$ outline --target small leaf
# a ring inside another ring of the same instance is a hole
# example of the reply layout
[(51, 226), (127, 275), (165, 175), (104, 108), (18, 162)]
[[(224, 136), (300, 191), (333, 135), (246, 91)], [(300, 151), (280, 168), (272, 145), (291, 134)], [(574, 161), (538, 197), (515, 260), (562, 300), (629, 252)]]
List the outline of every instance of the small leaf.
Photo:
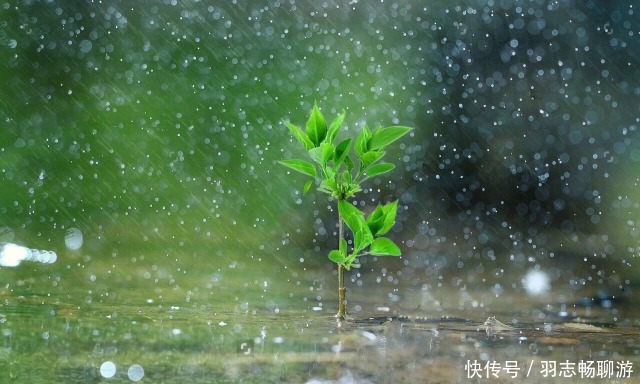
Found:
[(285, 166), (295, 170), (299, 172), (310, 176), (315, 178), (317, 177), (316, 168), (310, 163), (300, 160), (283, 160), (278, 162)]
[(322, 157), (321, 148), (319, 147), (314, 147), (308, 151), (309, 157), (315, 162), (319, 164), (323, 163), (322, 162)]
[(345, 197), (349, 197), (354, 195), (358, 192), (362, 191), (359, 184), (355, 183), (350, 183), (345, 186), (347, 187), (346, 190)]
[(354, 233), (354, 241), (353, 254), (355, 254), (364, 248), (362, 245), (365, 241), (364, 236), (364, 232), (360, 230), (359, 230), (355, 232)]
[(384, 224), (377, 233), (378, 237), (385, 234), (394, 226), (397, 209), (398, 200), (394, 201), (394, 202), (386, 204), (382, 208), (384, 215)]
[(346, 259), (343, 264), (347, 270), (350, 270), (350, 268), (360, 268), (360, 264), (358, 263), (354, 263), (355, 260), (358, 255), (354, 253), (354, 254), (349, 255)]
[(349, 171), (344, 171), (342, 174), (342, 179), (346, 182), (344, 183), (350, 184), (352, 183), (352, 179), (351, 175)]
[(379, 235), (380, 230), (384, 224), (384, 219), (385, 218), (381, 217), (379, 218), (371, 221), (369, 222), (368, 220), (367, 224), (372, 234), (375, 236)]
[(342, 218), (354, 235), (361, 227), (363, 222), (366, 224), (364, 221), (363, 213), (357, 208), (350, 203), (344, 200), (338, 200), (338, 207), (339, 213)]
[(360, 252), (363, 249), (370, 245), (374, 240), (373, 236), (371, 232), (366, 224), (360, 226), (360, 230), (356, 231), (354, 237), (354, 246), (353, 253), (356, 254)]
[(334, 149), (333, 144), (327, 142), (323, 142), (320, 146), (322, 150), (322, 166), (326, 166), (327, 162), (333, 158), (334, 154)]
[(374, 211), (370, 214), (366, 221), (372, 234), (376, 236), (381, 228), (383, 227), (384, 223), (384, 213), (381, 205), (378, 205)]
[(355, 146), (355, 150), (358, 156), (360, 157), (369, 150), (368, 146), (368, 142), (371, 137), (371, 133), (368, 127), (365, 125), (359, 134), (356, 139)]
[(348, 156), (347, 155), (344, 159), (344, 162), (347, 167), (347, 168), (350, 173), (354, 168), (354, 164), (350, 157)]
[(314, 147), (318, 147), (322, 143), (326, 136), (327, 132), (327, 127), (326, 122), (317, 105), (315, 103), (306, 125), (307, 134)]
[(389, 163), (380, 163), (382, 164), (377, 164), (373, 165), (369, 168), (366, 171), (366, 179), (388, 172), (394, 169), (396, 165)]
[(333, 191), (329, 189), (325, 186), (321, 184), (317, 189), (318, 191), (329, 194), (330, 195), (334, 195), (334, 193)]
[(327, 167), (323, 167), (322, 170), (322, 174), (324, 178), (325, 179), (334, 180), (334, 179), (336, 172), (332, 169)]
[(351, 138), (347, 138), (338, 144), (335, 150), (334, 155), (334, 167), (340, 166), (338, 165), (343, 162), (348, 155), (352, 139)]
[(311, 159), (323, 167), (324, 167), (329, 160), (333, 157), (333, 145), (328, 143), (322, 143), (317, 147), (310, 149), (308, 152)]
[(373, 240), (373, 236), (364, 218), (364, 214), (357, 208), (348, 202), (339, 199), (338, 206), (339, 212), (344, 221), (354, 235), (354, 253), (357, 253), (369, 245)]
[(330, 260), (338, 264), (344, 263), (343, 262), (347, 259), (341, 255), (339, 251), (335, 250), (331, 250), (328, 256), (328, 257)]
[(284, 123), (289, 129), (294, 137), (306, 150), (310, 150), (314, 146), (313, 144), (307, 135), (298, 127), (288, 122)]
[(371, 244), (371, 246), (368, 252), (370, 255), (381, 256), (400, 256), (401, 252), (398, 246), (391, 240), (387, 238), (383, 237), (379, 237), (374, 240)]
[(334, 143), (333, 142), (344, 120), (346, 114), (344, 110), (343, 110), (341, 114), (336, 117), (331, 123), (327, 133), (326, 142), (330, 143)]
[(412, 130), (412, 128), (401, 126), (392, 126), (382, 129), (377, 129), (373, 134), (368, 141), (368, 150), (374, 150), (381, 149), (385, 147), (389, 144), (397, 140)]
[(360, 159), (364, 167), (366, 167), (374, 163), (384, 156), (385, 152), (383, 151), (370, 151), (365, 153), (360, 156)]
[(347, 257), (347, 243), (345, 239), (344, 238), (340, 240), (339, 249), (340, 254), (345, 258)]
[(332, 194), (336, 192), (337, 190), (337, 185), (334, 179), (324, 179), (321, 183), (319, 189), (323, 190), (323, 192), (325, 192)]
[(308, 180), (305, 184), (302, 192), (303, 196), (308, 192), (313, 182), (313, 180)]

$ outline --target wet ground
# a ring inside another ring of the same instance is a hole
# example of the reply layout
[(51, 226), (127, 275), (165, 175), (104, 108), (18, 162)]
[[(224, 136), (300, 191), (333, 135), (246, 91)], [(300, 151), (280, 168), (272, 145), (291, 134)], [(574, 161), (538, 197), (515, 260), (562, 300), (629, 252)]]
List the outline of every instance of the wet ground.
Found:
[(482, 287), (416, 286), (379, 282), (375, 274), (364, 275), (359, 283), (350, 282), (348, 307), (352, 318), (339, 330), (334, 319), (335, 297), (330, 279), (324, 280), (319, 273), (310, 273), (310, 278), (292, 279), (291, 272), (276, 272), (269, 281), (243, 274), (194, 272), (181, 276), (164, 276), (157, 266), (150, 277), (146, 267), (131, 269), (129, 274), (115, 268), (92, 275), (92, 265), (105, 263), (86, 263), (83, 267), (58, 265), (56, 274), (46, 274), (48, 266), (33, 265), (0, 271), (5, 282), (0, 290), (0, 382), (51, 383), (123, 383), (136, 381), (154, 383), (366, 383), (549, 382), (636, 382), (640, 360), (640, 313), (630, 295), (585, 297), (581, 291), (552, 291), (536, 297), (517, 290), (499, 293)]

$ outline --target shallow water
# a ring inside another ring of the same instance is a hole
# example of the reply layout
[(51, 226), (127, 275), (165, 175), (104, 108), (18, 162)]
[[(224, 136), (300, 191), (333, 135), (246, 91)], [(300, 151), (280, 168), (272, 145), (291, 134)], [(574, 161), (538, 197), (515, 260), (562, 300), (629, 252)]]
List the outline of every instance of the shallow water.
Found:
[(104, 263), (90, 262), (83, 268), (57, 268), (60, 278), (52, 277), (46, 267), (33, 264), (0, 272), (5, 279), (11, 273), (18, 279), (0, 289), (0, 381), (49, 383), (70, 382), (210, 382), (302, 383), (306, 382), (375, 383), (422, 383), (483, 381), (491, 374), (491, 382), (539, 381), (580, 382), (585, 378), (626, 382), (637, 381), (635, 369), (640, 363), (640, 313), (626, 292), (614, 298), (595, 298), (589, 306), (581, 291), (553, 292), (539, 297), (514, 290), (497, 294), (481, 287), (413, 285), (403, 282), (378, 281), (376, 274), (362, 274), (359, 286), (351, 280), (348, 293), (350, 320), (339, 330), (333, 317), (335, 306), (332, 276), (322, 277), (323, 272), (308, 272), (309, 278), (292, 279), (292, 271), (275, 272), (271, 281), (253, 280), (245, 269), (235, 277), (212, 274), (206, 268), (185, 277), (149, 278), (143, 267), (129, 275), (107, 270), (97, 276), (85, 271)]

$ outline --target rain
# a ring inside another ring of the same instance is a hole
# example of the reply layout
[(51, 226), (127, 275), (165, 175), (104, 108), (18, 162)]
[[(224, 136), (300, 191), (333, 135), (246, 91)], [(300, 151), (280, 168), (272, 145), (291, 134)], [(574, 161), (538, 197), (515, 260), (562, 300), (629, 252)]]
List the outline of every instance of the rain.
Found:
[[(0, 3), (0, 182), (0, 382), (192, 382), (393, 383), (509, 380), (578, 382), (584, 379), (635, 380), (639, 359), (637, 298), (640, 243), (640, 71), (640, 16), (632, 2), (583, 0), (481, 0), (445, 1), (335, 0), (71, 2), (51, 0)], [(388, 235), (402, 251), (402, 257), (363, 256), (346, 274), (348, 321), (338, 327), (338, 269), (326, 256), (340, 245), (337, 201), (318, 190), (319, 182), (304, 193), (304, 176), (280, 165), (279, 161), (309, 157), (286, 127), (288, 122), (303, 128), (315, 104), (329, 121), (346, 112), (337, 139), (355, 138), (363, 127), (408, 126), (414, 130), (386, 148), (385, 161), (396, 165), (392, 172), (370, 178), (349, 202), (368, 215), (378, 206), (398, 200), (396, 221)]]

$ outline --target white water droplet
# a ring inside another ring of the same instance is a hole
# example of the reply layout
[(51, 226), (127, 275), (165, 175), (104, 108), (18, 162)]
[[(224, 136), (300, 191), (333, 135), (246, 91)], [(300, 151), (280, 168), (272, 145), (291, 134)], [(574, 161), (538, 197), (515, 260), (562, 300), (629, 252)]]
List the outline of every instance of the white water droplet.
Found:
[(522, 281), (523, 286), (530, 295), (540, 295), (550, 290), (550, 281), (549, 277), (546, 273), (539, 270), (530, 270), (526, 275)]
[(114, 363), (110, 361), (105, 361), (107, 362), (102, 363), (100, 367), (100, 373), (103, 377), (108, 378), (112, 378), (115, 374), (117, 369), (115, 364)]
[(83, 242), (83, 237), (82, 233), (79, 229), (75, 228), (71, 228), (67, 230), (65, 237), (65, 243), (66, 247), (70, 250), (78, 250), (82, 246)]
[(137, 364), (134, 364), (129, 368), (127, 373), (130, 380), (135, 382), (139, 381), (143, 378), (144, 374), (144, 370), (143, 367)]

